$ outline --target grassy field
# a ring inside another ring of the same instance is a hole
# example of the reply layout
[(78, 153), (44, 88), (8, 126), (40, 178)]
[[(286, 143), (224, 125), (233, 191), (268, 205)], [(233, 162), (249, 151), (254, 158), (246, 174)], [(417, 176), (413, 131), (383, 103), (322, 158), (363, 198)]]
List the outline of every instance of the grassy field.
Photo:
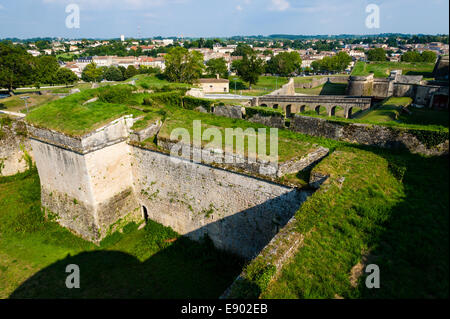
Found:
[[(262, 292), (261, 298), (448, 298), (449, 266), (449, 221), (448, 217), (449, 201), (449, 180), (448, 157), (425, 158), (421, 156), (403, 153), (397, 153), (354, 146), (356, 147), (337, 147), (333, 153), (313, 169), (314, 172), (329, 175), (329, 180), (297, 212), (298, 231), (306, 235), (303, 246), (299, 249), (292, 262), (283, 268), (281, 275)], [(368, 264), (376, 264), (380, 267), (381, 289), (366, 289), (364, 267)]]
[(31, 109), (58, 99), (58, 97), (50, 95), (24, 94), (20, 94), (22, 95), (17, 95), (9, 97), (4, 99), (0, 99), (0, 110), (4, 110), (14, 112), (26, 112), (25, 102), (20, 98), (26, 96), (30, 97), (28, 100), (28, 108)]
[(275, 90), (280, 88), (287, 83), (289, 79), (285, 77), (263, 76), (259, 77), (258, 83), (252, 86), (252, 88), (250, 91), (247, 83), (245, 83), (236, 76), (229, 76), (230, 86), (230, 93), (251, 96), (259, 96), (268, 94)]
[[(108, 237), (98, 246), (77, 237), (56, 223), (44, 218), (40, 208), (40, 187), (38, 174), (34, 168), (30, 171), (11, 177), (0, 177), (0, 298), (170, 298), (218, 298), (240, 271), (243, 262), (233, 255), (215, 250), (210, 242), (198, 243), (182, 237), (169, 228), (150, 221), (143, 229), (139, 230), (136, 223), (127, 223), (121, 233), (115, 232)], [(76, 264), (80, 267), (81, 279), (81, 288), (69, 290), (65, 286), (66, 273), (64, 268), (69, 264)]]
[(309, 95), (344, 95), (346, 94), (347, 84), (343, 83), (325, 83), (325, 84), (315, 87), (316, 88), (306, 89), (296, 88), (294, 92)]
[(294, 80), (295, 83), (308, 83), (312, 82), (313, 79), (322, 78), (334, 77), (341, 76), (349, 76), (346, 74), (336, 74), (332, 75), (319, 75), (300, 77), (295, 77)]
[(432, 73), (434, 68), (434, 64), (432, 63), (416, 62), (418, 63), (394, 62), (375, 62), (367, 63), (360, 61), (356, 63), (351, 75), (356, 76), (365, 76), (374, 73), (374, 76), (380, 78), (385, 78), (390, 75), (390, 71), (395, 70), (402, 70), (404, 75), (423, 75), (424, 79), (432, 79), (433, 77)]

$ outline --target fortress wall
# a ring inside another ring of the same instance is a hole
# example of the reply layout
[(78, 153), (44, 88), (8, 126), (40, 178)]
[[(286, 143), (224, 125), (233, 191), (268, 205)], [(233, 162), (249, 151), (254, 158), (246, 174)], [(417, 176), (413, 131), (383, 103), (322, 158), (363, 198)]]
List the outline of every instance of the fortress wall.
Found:
[(406, 149), (413, 153), (417, 153), (427, 155), (441, 155), (449, 153), (449, 142), (448, 138), (438, 145), (429, 147), (417, 137), (423, 135), (431, 135), (436, 133), (432, 131), (420, 131), (417, 136), (414, 130), (366, 124), (340, 122), (305, 116), (295, 115), (291, 122), (290, 129), (297, 132), (314, 136), (319, 136), (347, 142), (393, 149)]
[(42, 205), (52, 213), (57, 215), (59, 223), (89, 240), (97, 241), (105, 234), (109, 226), (121, 217), (137, 208), (137, 204), (132, 186), (130, 148), (125, 141), (128, 133), (128, 127), (132, 124), (126, 116), (113, 122), (83, 137), (73, 137), (57, 132), (29, 126), (30, 137), (41, 184)]
[(133, 146), (133, 166), (134, 185), (140, 204), (146, 207), (148, 218), (170, 227), (181, 234), (186, 235), (195, 240), (201, 238), (207, 234), (218, 248), (229, 250), (246, 258), (252, 258), (270, 241), (280, 228), (287, 223), (307, 197), (307, 193), (291, 188), (248, 176), (205, 165), (182, 160), (175, 164), (171, 157), (165, 154)]
[(24, 158), (26, 152), (32, 157), (32, 151), (30, 143), (26, 136), (26, 126), (21, 120), (13, 120), (8, 124), (0, 125), (0, 176), (7, 176), (14, 175), (27, 169), (27, 164)]

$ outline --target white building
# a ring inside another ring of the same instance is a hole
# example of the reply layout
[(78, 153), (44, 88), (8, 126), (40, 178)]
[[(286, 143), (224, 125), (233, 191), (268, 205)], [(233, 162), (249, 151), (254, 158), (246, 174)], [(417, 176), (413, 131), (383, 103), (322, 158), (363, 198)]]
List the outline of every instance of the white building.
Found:
[(120, 38), (123, 43), (125, 40), (125, 36), (123, 35), (121, 35)]

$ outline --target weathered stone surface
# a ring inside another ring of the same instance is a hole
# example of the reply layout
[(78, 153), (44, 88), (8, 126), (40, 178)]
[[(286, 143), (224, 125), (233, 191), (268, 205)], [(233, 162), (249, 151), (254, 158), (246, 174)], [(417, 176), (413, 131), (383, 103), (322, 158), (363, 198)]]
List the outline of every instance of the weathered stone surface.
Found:
[(24, 122), (20, 120), (12, 120), (9, 125), (4, 125), (0, 127), (0, 175), (6, 176), (13, 175), (26, 170), (27, 168), (27, 164), (24, 157), (26, 152), (28, 155), (32, 156), (32, 152), (30, 142), (26, 137), (27, 131)]
[(259, 114), (255, 114), (250, 118), (249, 117), (248, 121), (255, 123), (263, 124), (264, 125), (275, 128), (284, 128), (285, 126), (285, 121), (284, 117), (280, 114), (280, 116), (264, 116)]
[(317, 149), (300, 158), (293, 159), (281, 164), (278, 169), (277, 174), (278, 177), (288, 174), (296, 173), (300, 171), (304, 170), (314, 165), (328, 155), (329, 149), (322, 147), (318, 147)]
[(240, 106), (235, 106), (219, 105), (214, 107), (213, 115), (214, 114), (215, 115), (227, 117), (231, 118), (242, 119), (243, 117), (242, 107)]
[(130, 140), (133, 141), (137, 142), (141, 142), (151, 137), (157, 135), (162, 125), (162, 121), (159, 120), (154, 123), (153, 123), (146, 128), (138, 131), (132, 131), (130, 134)]
[(271, 240), (280, 227), (284, 226), (297, 210), (309, 194), (291, 188), (244, 175), (205, 165), (183, 160), (176, 161), (168, 155), (153, 151), (133, 147), (133, 172), (135, 187), (141, 205), (146, 207), (150, 219), (171, 227), (178, 232), (186, 235), (193, 239), (198, 239), (207, 234), (218, 248), (226, 249), (247, 258), (252, 258)]

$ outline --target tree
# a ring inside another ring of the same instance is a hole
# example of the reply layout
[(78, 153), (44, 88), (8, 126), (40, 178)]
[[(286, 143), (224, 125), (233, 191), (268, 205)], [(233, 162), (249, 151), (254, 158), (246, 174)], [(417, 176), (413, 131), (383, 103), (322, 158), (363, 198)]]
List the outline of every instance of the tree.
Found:
[(32, 56), (26, 52), (24, 48), (5, 43), (0, 43), (0, 87), (6, 87), (11, 93), (16, 88), (25, 85), (31, 84), (33, 81), (33, 72), (34, 60)]
[(342, 51), (337, 54), (337, 55), (333, 57), (336, 61), (336, 69), (333, 71), (337, 71), (341, 72), (345, 70), (349, 65), (352, 60), (352, 57), (345, 52), (343, 51)]
[(132, 65), (129, 65), (126, 70), (125, 75), (125, 79), (128, 79), (133, 77), (138, 74), (138, 72), (136, 68)]
[(284, 76), (288, 76), (295, 72), (297, 72), (300, 70), (302, 62), (301, 58), (298, 52), (282, 52), (271, 59), (268, 63), (266, 69), (268, 73), (277, 74)]
[(230, 55), (235, 56), (240, 56), (249, 55), (253, 53), (253, 49), (249, 45), (241, 43), (239, 43), (236, 48), (235, 51)]
[(425, 62), (435, 63), (436, 62), (437, 56), (435, 52), (431, 51), (425, 51), (423, 52), (422, 53), (422, 61)]
[(67, 85), (72, 84), (78, 81), (78, 78), (76, 74), (70, 70), (66, 68), (60, 68), (56, 73), (55, 77), (58, 84), (59, 83), (64, 83), (67, 87)]
[(251, 89), (252, 85), (257, 83), (260, 75), (264, 72), (264, 63), (261, 59), (257, 58), (256, 54), (253, 53), (249, 55), (244, 55), (242, 60), (235, 64), (236, 69), (239, 76), (242, 80), (249, 83), (249, 89)]
[(211, 76), (216, 76), (214, 75), (218, 74), (223, 78), (227, 78), (228, 76), (228, 70), (226, 62), (224, 58), (219, 58), (215, 59), (211, 59), (206, 63), (207, 69), (206, 68), (207, 73)]
[(101, 81), (103, 77), (103, 73), (102, 69), (98, 68), (96, 64), (92, 62), (86, 66), (82, 73), (82, 80), (86, 82), (99, 82)]
[(382, 48), (375, 48), (377, 49), (372, 49), (368, 51), (368, 60), (371, 61), (386, 61), (386, 53), (384, 49)]
[(168, 80), (173, 82), (188, 83), (194, 83), (197, 79), (201, 77), (204, 69), (203, 59), (203, 55), (196, 51), (189, 52), (187, 49), (180, 47), (176, 47), (171, 49), (165, 57), (166, 63), (165, 75)]
[(421, 54), (419, 52), (415, 51), (410, 51), (406, 52), (402, 55), (401, 60), (404, 62), (421, 62), (422, 60)]
[(51, 56), (43, 56), (35, 58), (34, 79), (34, 83), (38, 86), (43, 83), (48, 84), (54, 84), (58, 83), (56, 76), (56, 74), (60, 67), (55, 57)]
[(104, 78), (108, 81), (120, 81), (124, 80), (124, 77), (121, 70), (113, 65), (106, 70), (104, 74)]

